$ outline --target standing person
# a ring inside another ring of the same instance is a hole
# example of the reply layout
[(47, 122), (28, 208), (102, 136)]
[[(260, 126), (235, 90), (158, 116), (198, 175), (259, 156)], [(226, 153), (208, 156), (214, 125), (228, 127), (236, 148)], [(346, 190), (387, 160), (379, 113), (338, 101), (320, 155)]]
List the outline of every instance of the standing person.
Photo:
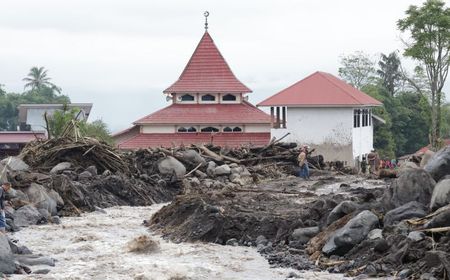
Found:
[(0, 188), (0, 233), (5, 233), (6, 224), (5, 211), (4, 213), (5, 205), (5, 193), (9, 191), (11, 187), (11, 183), (7, 182), (4, 183), (3, 182)]
[(369, 173), (374, 173), (375, 171), (375, 167), (376, 155), (375, 150), (373, 150), (368, 154), (367, 159), (368, 157), (369, 167)]
[(308, 151), (307, 146), (303, 146), (300, 151), (300, 153), (298, 157), (298, 161), (300, 169), (299, 176), (306, 180), (309, 180), (309, 169), (308, 165), (307, 158)]
[(364, 156), (362, 157), (361, 166), (361, 171), (363, 175), (365, 175), (367, 171), (367, 163), (366, 156)]

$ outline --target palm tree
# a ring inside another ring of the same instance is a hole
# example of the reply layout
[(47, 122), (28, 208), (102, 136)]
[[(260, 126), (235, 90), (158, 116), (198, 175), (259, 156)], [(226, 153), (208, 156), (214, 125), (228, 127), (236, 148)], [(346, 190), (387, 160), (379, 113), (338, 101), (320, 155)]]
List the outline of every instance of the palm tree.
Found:
[(51, 89), (59, 93), (61, 93), (61, 88), (50, 82), (51, 78), (50, 79), (47, 75), (47, 70), (44, 69), (44, 67), (32, 67), (29, 73), (26, 78), (23, 79), (23, 81), (27, 82), (24, 87), (25, 89), (29, 87), (32, 91), (39, 90), (46, 87)]

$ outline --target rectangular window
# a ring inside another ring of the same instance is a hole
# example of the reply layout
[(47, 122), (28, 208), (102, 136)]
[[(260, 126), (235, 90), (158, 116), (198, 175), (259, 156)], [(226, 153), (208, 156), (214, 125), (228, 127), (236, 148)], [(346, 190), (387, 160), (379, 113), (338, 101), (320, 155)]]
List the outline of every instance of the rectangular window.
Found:
[(354, 109), (354, 127), (357, 128), (355, 127), (360, 127), (361, 125), (361, 110), (359, 109)]
[(362, 118), (362, 126), (365, 127), (369, 125), (369, 114), (368, 109), (363, 109), (362, 112), (363, 113)]
[(372, 112), (370, 108), (369, 110), (369, 126), (373, 125), (372, 124)]

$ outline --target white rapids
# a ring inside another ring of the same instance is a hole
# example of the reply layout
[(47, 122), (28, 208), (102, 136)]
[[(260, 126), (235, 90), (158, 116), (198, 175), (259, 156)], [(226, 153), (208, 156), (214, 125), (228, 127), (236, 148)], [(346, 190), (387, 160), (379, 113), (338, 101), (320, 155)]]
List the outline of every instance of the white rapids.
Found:
[[(344, 279), (341, 275), (307, 271), (298, 271), (291, 269), (271, 268), (267, 261), (253, 248), (225, 246), (205, 243), (185, 243), (177, 244), (163, 240), (160, 236), (150, 231), (142, 225), (142, 221), (149, 218), (164, 205), (160, 204), (147, 207), (114, 207), (106, 209), (106, 214), (98, 212), (87, 213), (79, 217), (62, 218), (62, 225), (41, 225), (31, 226), (11, 235), (12, 239), (17, 239), (35, 253), (41, 254), (57, 259), (56, 266), (50, 268), (50, 272), (46, 275), (13, 275), (9, 279), (99, 279), (170, 280), (237, 279), (286, 279), (291, 271), (305, 279)], [(161, 251), (147, 254), (131, 253), (127, 251), (126, 243), (141, 235), (147, 235), (160, 242)], [(47, 267), (30, 267), (34, 270)]]

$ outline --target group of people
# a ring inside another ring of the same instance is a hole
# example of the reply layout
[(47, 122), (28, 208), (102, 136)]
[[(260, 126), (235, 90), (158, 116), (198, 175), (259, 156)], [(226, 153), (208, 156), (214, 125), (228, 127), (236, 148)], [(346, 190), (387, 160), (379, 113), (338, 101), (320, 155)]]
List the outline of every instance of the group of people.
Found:
[(362, 157), (361, 166), (361, 172), (366, 175), (367, 169), (367, 165), (369, 165), (369, 173), (373, 174), (378, 172), (379, 170), (384, 169), (394, 169), (398, 167), (399, 165), (397, 160), (395, 159), (389, 160), (391, 159), (381, 159), (378, 154), (375, 150), (373, 150), (366, 156), (368, 157), (364, 156)]

